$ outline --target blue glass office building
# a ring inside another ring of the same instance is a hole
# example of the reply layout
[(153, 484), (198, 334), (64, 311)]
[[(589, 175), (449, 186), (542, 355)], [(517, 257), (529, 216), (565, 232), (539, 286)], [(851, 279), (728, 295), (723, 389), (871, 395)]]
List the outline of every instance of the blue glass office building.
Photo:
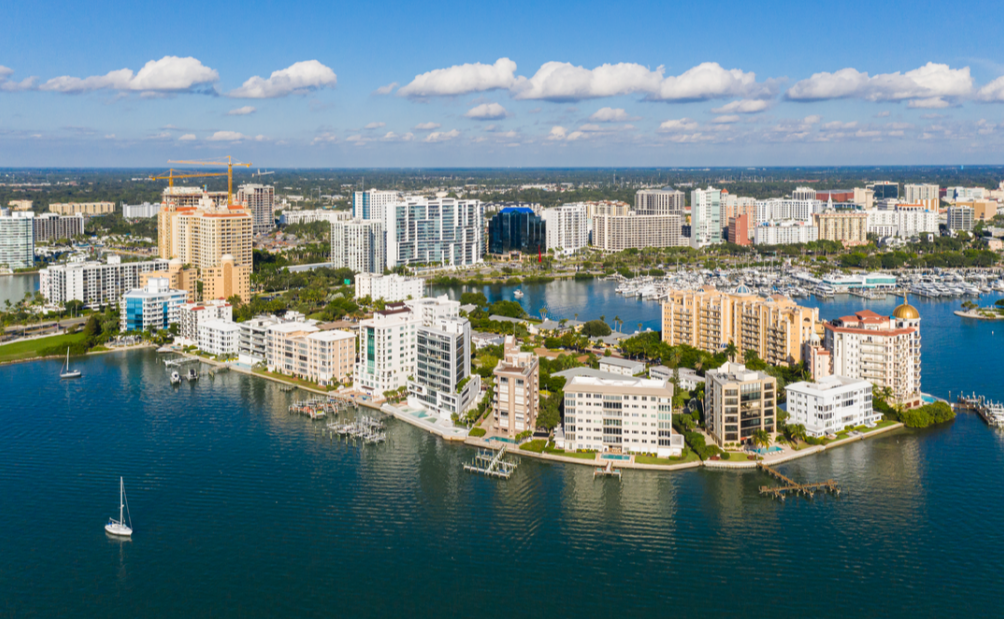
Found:
[(536, 253), (546, 251), (546, 243), (545, 222), (528, 207), (510, 207), (503, 209), (489, 221), (488, 230), (488, 252), (494, 254), (504, 254), (514, 251), (525, 253)]

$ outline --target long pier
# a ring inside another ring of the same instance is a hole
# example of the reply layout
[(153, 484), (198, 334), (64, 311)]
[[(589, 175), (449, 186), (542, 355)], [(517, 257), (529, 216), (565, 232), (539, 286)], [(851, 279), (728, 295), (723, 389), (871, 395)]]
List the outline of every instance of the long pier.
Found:
[(761, 486), (759, 490), (761, 495), (776, 498), (783, 500), (788, 493), (796, 493), (811, 497), (818, 491), (825, 491), (836, 495), (840, 495), (840, 490), (835, 481), (831, 479), (823, 482), (801, 484), (786, 476), (761, 461), (756, 467), (783, 482), (783, 486)]
[(346, 400), (328, 397), (321, 397), (319, 396), (295, 402), (289, 406), (289, 413), (308, 415), (311, 419), (316, 419), (323, 418), (329, 415), (336, 415), (352, 405)]
[(516, 469), (519, 463), (518, 459), (506, 458), (506, 444), (502, 443), (501, 447), (498, 451), (493, 451), (489, 449), (479, 449), (474, 459), (471, 463), (463, 465), (465, 471), (477, 473), (496, 478), (508, 479)]
[(953, 408), (960, 410), (976, 412), (990, 427), (1004, 427), (1004, 404), (992, 402), (983, 396), (979, 396), (974, 393), (970, 396), (959, 395)]

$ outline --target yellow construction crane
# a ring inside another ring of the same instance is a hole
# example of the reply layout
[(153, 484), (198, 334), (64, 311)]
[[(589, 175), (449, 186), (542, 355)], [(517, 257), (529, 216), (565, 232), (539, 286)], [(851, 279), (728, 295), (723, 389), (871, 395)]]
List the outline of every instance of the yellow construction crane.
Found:
[(177, 163), (189, 165), (223, 165), (227, 166), (228, 188), (228, 196), (227, 205), (229, 206), (232, 202), (232, 170), (233, 166), (237, 166), (250, 168), (252, 164), (250, 163), (238, 163), (232, 162), (232, 156), (227, 156), (227, 162), (207, 161), (169, 161), (169, 163)]
[(158, 180), (165, 179), (169, 180), (169, 187), (173, 187), (173, 180), (177, 178), (190, 178), (203, 177), (224, 176), (228, 174), (222, 172), (218, 173), (181, 174), (174, 174), (174, 169), (170, 169), (167, 175), (153, 176), (148, 177), (151, 180)]

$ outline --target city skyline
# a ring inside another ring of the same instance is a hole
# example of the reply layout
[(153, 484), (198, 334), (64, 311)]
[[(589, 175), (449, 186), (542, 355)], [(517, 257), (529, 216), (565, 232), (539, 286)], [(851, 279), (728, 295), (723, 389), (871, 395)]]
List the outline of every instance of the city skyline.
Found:
[[(52, 2), (13, 7), (10, 33), (0, 46), (0, 166), (157, 166), (180, 155), (214, 157), (226, 150), (274, 167), (436, 166), (857, 165), (998, 163), (1004, 154), (1004, 66), (992, 60), (1002, 47), (993, 37), (940, 37), (937, 32), (959, 16), (977, 16), (989, 32), (1003, 20), (990, 2), (971, 1), (954, 6), (930, 6), (921, 11), (900, 2), (879, 6), (857, 2), (815, 9), (807, 20), (784, 1), (751, 6), (733, 2), (707, 3), (698, 7), (636, 2), (613, 9), (597, 3), (547, 7), (518, 3), (495, 7), (442, 4), (433, 15), (423, 6), (405, 3), (384, 12), (377, 23), (369, 7), (304, 5), (296, 13), (255, 6), (248, 10), (181, 3), (164, 12), (109, 1), (99, 10)], [(652, 23), (663, 24), (666, 36), (645, 36)], [(219, 30), (192, 25), (221, 23)]]

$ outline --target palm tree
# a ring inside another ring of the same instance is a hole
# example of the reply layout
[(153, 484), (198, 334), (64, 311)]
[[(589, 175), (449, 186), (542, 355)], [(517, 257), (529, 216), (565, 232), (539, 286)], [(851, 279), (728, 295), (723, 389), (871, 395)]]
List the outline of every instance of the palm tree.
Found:
[(754, 447), (767, 449), (770, 445), (772, 441), (770, 433), (763, 429), (759, 429), (754, 432), (751, 437), (751, 441)]
[(785, 427), (785, 432), (789, 440), (793, 443), (803, 441), (807, 438), (806, 427), (802, 424), (790, 424)]
[(621, 322), (619, 316), (615, 316), (613, 320), (615, 328), (616, 328), (617, 323)]

